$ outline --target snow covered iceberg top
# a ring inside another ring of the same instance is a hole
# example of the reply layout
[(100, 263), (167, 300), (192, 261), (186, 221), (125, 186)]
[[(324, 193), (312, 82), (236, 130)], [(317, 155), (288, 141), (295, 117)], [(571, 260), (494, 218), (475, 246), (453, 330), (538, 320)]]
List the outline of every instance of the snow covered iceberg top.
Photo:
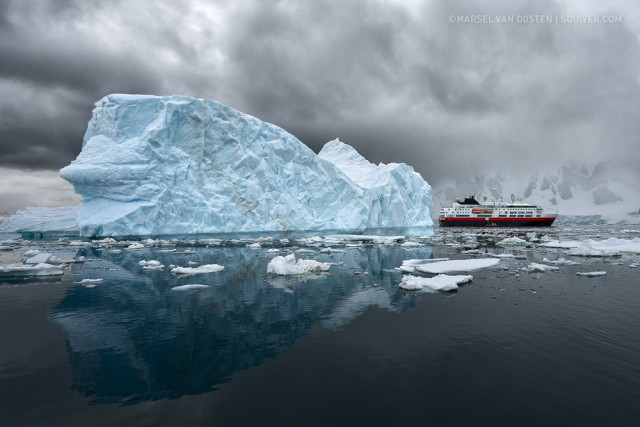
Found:
[(413, 168), (404, 164), (372, 165), (351, 147), (337, 140), (329, 142), (318, 155), (283, 129), (214, 101), (177, 96), (115, 95), (106, 96), (96, 104), (77, 159), (60, 171), (61, 176), (72, 184), (83, 200), (78, 213), (78, 225), (83, 236), (153, 235), (235, 232), (306, 230), (342, 230), (361, 231), (372, 228), (403, 227), (431, 227), (431, 188)]

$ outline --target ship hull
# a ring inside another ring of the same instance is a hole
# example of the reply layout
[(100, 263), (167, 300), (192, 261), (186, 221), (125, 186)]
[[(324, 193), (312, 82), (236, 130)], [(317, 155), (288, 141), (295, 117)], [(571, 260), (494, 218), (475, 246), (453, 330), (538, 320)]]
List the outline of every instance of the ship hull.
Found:
[(532, 227), (551, 226), (556, 218), (554, 217), (517, 218), (489, 217), (468, 217), (464, 218), (454, 217), (441, 217), (438, 224), (442, 227), (483, 227), (488, 226), (511, 227)]

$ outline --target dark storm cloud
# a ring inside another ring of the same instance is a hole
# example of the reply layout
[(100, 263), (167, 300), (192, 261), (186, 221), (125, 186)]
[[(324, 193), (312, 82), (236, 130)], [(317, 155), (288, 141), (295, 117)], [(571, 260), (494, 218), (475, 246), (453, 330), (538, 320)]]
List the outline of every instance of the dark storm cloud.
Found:
[(373, 161), (410, 163), (431, 182), (503, 168), (522, 169), (570, 160), (621, 162), (639, 154), (635, 138), (640, 132), (638, 100), (639, 45), (632, 18), (617, 24), (450, 24), (449, 15), (519, 15), (572, 13), (570, 6), (552, 1), (440, 1), (414, 2), (359, 0), (338, 3), (330, 0), (307, 1), (177, 2), (89, 2), (69, 1), (1, 2), (0, 6), (0, 165), (59, 168), (75, 158), (94, 102), (111, 92), (177, 94), (213, 98), (285, 128), (317, 151), (327, 141), (338, 136)]

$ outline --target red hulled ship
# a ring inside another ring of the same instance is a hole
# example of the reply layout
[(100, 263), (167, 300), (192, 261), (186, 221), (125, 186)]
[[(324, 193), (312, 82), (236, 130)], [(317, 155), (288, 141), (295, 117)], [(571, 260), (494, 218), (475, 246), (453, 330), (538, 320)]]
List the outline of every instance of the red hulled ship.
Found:
[(550, 226), (557, 217), (557, 213), (546, 212), (542, 207), (526, 203), (518, 202), (505, 203), (503, 202), (494, 202), (490, 204), (480, 204), (473, 196), (465, 198), (457, 200), (451, 207), (441, 209), (439, 213), (439, 222), (440, 226), (474, 226), (478, 227), (487, 226), (502, 226), (507, 227), (530, 226)]

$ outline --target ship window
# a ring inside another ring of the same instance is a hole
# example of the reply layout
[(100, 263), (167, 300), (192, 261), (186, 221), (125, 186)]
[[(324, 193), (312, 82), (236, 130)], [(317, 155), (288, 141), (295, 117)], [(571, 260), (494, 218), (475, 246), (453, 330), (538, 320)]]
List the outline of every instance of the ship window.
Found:
[(461, 214), (457, 214), (456, 217), (469, 217), (469, 215)]
[(527, 217), (532, 217), (532, 214), (526, 214), (528, 215), (524, 215)]
[(523, 215), (522, 214), (518, 214), (517, 217), (523, 217)]
[(501, 214), (497, 216), (501, 217), (505, 217), (508, 215), (504, 214)]

